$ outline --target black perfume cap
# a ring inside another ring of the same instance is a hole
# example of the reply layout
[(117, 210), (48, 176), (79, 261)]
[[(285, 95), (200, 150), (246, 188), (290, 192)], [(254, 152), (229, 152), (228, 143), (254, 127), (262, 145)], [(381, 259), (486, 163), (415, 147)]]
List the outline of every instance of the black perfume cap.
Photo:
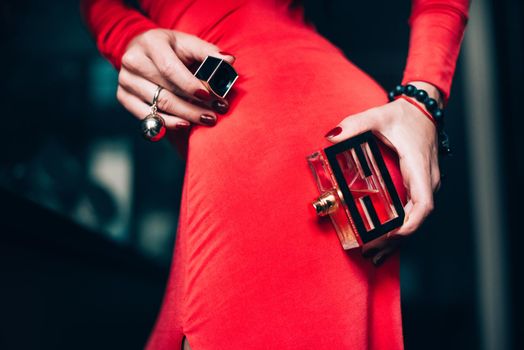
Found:
[(237, 72), (229, 63), (222, 59), (211, 56), (207, 56), (195, 73), (195, 77), (207, 83), (211, 91), (220, 98), (224, 98), (230, 90), (238, 77)]

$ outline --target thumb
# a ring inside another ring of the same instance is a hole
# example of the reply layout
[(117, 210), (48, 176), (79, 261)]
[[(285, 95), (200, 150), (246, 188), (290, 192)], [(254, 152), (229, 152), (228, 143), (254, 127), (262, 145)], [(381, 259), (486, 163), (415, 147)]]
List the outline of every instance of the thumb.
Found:
[(183, 35), (178, 35), (177, 40), (177, 54), (183, 61), (192, 62), (196, 61), (201, 63), (208, 55), (222, 59), (231, 64), (235, 61), (235, 57), (229, 53), (221, 52), (217, 46), (198, 37), (197, 36), (184, 33)]
[(377, 113), (374, 108), (349, 116), (344, 119), (335, 127), (326, 133), (325, 136), (330, 142), (337, 143), (341, 141), (357, 135), (362, 133), (366, 131), (375, 129), (377, 121)]

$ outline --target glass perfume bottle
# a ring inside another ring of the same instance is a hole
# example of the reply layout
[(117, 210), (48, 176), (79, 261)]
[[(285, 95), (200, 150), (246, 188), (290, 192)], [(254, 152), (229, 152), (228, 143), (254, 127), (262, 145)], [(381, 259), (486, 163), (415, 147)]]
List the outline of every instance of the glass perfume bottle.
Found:
[(371, 130), (308, 155), (307, 160), (316, 180), (317, 186), (321, 194), (312, 204), (317, 215), (322, 216), (329, 215), (344, 249), (349, 249), (360, 247), (373, 240), (402, 225), (405, 216), (402, 204), (380, 152), (376, 141)]

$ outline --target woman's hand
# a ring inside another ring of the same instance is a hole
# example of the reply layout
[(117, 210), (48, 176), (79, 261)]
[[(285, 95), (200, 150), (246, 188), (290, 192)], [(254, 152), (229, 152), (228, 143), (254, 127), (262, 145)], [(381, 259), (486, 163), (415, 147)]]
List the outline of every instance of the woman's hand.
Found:
[(200, 80), (193, 76), (188, 67), (203, 61), (208, 54), (225, 60), (231, 64), (235, 58), (228, 54), (221, 54), (218, 47), (193, 35), (171, 30), (159, 29), (152, 29), (137, 36), (130, 42), (122, 59), (122, 65), (118, 78), (117, 99), (126, 109), (141, 120), (150, 113), (150, 107), (157, 85), (165, 88), (159, 93), (158, 104), (158, 113), (165, 119), (167, 129), (174, 129), (188, 126), (192, 123), (211, 126), (216, 124), (217, 117), (215, 111), (222, 114), (227, 111), (228, 105), (213, 99), (212, 95)]
[[(433, 209), (433, 194), (440, 185), (440, 174), (438, 160), (438, 139), (435, 125), (415, 106), (403, 99), (398, 99), (389, 103), (348, 117), (342, 120), (339, 125), (326, 134), (327, 139), (334, 144), (368, 130), (372, 130), (374, 135), (397, 152), (404, 184), (408, 194), (408, 201), (405, 207), (406, 216), (402, 226), (379, 239), (366, 245), (363, 251), (364, 257), (372, 257), (373, 264), (378, 265), (398, 247), (401, 238), (414, 233)], [(426, 91), (441, 104), (438, 89), (432, 85), (424, 82), (412, 82), (411, 84)]]

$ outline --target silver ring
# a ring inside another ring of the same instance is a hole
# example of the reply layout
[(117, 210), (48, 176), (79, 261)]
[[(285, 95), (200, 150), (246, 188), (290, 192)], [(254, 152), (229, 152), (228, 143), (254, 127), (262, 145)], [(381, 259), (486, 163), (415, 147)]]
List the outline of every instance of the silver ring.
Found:
[(155, 91), (154, 96), (152, 102), (152, 106), (156, 106), (156, 104), (157, 104), (160, 92), (163, 88), (162, 86), (158, 85)]
[(141, 122), (141, 127), (142, 133), (145, 138), (150, 141), (158, 141), (165, 135), (166, 129), (165, 122), (163, 118), (157, 113), (157, 105), (159, 94), (163, 87), (157, 85), (154, 95), (152, 103), (150, 107), (150, 112)]

